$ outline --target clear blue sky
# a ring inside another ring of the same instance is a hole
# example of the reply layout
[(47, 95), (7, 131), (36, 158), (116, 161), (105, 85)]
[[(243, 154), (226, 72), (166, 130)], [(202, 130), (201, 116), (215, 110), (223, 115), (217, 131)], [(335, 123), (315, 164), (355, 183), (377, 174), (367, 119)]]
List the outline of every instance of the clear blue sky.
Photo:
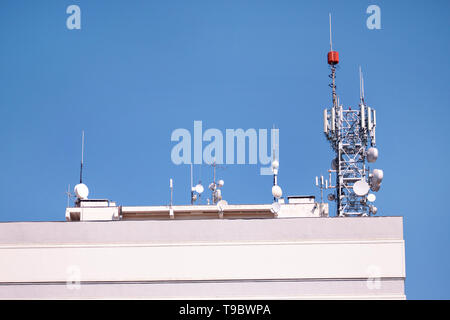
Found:
[[(332, 152), (322, 133), (322, 110), (331, 102), (326, 54), (328, 50), (328, 13), (333, 12), (334, 48), (340, 52), (341, 61), (337, 76), (339, 97), (345, 105), (357, 106), (359, 96), (358, 65), (362, 66), (365, 75), (366, 102), (377, 109), (377, 139), (380, 155), (377, 166), (385, 171), (385, 178), (376, 202), (380, 215), (401, 215), (405, 218), (407, 298), (450, 298), (449, 211), (447, 202), (449, 179), (448, 161), (449, 157), (448, 132), (450, 120), (449, 69), (449, 1), (98, 1), (1, 1), (0, 3), (0, 136), (1, 142), (0, 221), (64, 220), (67, 185), (78, 183), (81, 129), (86, 131), (85, 178), (93, 197), (108, 198), (124, 205), (167, 204), (169, 200), (168, 179), (175, 179), (175, 204), (189, 203), (189, 169), (187, 165), (177, 166), (171, 162), (171, 132), (178, 127), (193, 130), (193, 120), (202, 120), (205, 128), (244, 128), (280, 128), (280, 183), (285, 194), (318, 194), (312, 179), (329, 168)], [(223, 195), (230, 203), (271, 203), (271, 176), (260, 176), (258, 165), (231, 165), (217, 173), (225, 180)], [(82, 30), (68, 30), (66, 8), (73, 3), (81, 7)], [(368, 30), (366, 9), (372, 3), (381, 7), (381, 30)], [(195, 178), (210, 181), (211, 168), (196, 166)]]

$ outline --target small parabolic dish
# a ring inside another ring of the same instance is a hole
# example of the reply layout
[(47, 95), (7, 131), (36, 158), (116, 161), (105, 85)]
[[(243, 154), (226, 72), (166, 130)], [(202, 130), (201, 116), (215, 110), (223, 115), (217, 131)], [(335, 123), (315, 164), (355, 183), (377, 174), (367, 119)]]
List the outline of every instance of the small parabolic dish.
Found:
[(87, 199), (87, 198), (89, 194), (89, 190), (87, 186), (85, 184), (81, 183), (79, 184), (78, 184), (74, 187), (74, 191), (77, 197), (77, 198), (82, 199)]
[(276, 198), (278, 199), (279, 198), (282, 196), (282, 190), (280, 186), (276, 185), (275, 184), (272, 188), (272, 195)]
[(367, 195), (367, 200), (370, 202), (374, 202), (376, 199), (376, 195), (371, 193)]
[(276, 214), (280, 211), (281, 207), (281, 206), (278, 202), (274, 202), (271, 206), (271, 207), (270, 211), (275, 214)]
[(195, 187), (195, 191), (200, 194), (204, 192), (204, 188), (201, 184), (197, 184)]
[(364, 196), (369, 192), (370, 188), (369, 184), (366, 181), (362, 180), (358, 180), (353, 186), (353, 190), (356, 195), (360, 196)]
[(228, 204), (229, 203), (225, 200), (221, 200), (217, 203), (217, 207), (220, 212), (223, 212), (225, 208)]

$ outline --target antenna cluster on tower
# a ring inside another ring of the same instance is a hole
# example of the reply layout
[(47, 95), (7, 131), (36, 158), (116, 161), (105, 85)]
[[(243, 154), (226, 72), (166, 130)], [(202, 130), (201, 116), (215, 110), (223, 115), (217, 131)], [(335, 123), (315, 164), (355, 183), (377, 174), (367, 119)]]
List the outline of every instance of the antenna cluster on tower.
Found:
[[(324, 182), (323, 175), (320, 180), (316, 176), (316, 185), (323, 189), (335, 189), (335, 192), (328, 196), (329, 201), (336, 201), (337, 216), (366, 216), (377, 213), (377, 208), (371, 204), (377, 197), (368, 191), (379, 191), (383, 177), (383, 171), (379, 169), (370, 170), (369, 163), (374, 163), (378, 157), (375, 132), (376, 124), (376, 110), (366, 105), (364, 95), (364, 82), (360, 67), (360, 96), (359, 109), (354, 109), (340, 105), (336, 92), (336, 66), (339, 62), (339, 53), (333, 50), (332, 44), (331, 21), (330, 13), (330, 51), (327, 56), (331, 71), (330, 75), (332, 92), (332, 107), (323, 111), (324, 120), (323, 127), (324, 133), (331, 145), (336, 155), (331, 164), (329, 180)], [(331, 174), (335, 174), (335, 185), (332, 184)]]

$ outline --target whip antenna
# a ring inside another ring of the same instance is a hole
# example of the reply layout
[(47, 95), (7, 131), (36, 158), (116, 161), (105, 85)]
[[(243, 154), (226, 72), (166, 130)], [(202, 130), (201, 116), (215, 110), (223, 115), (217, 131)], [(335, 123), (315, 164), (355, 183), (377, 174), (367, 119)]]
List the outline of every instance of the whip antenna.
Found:
[(82, 183), (82, 175), (83, 167), (84, 151), (84, 129), (82, 132), (82, 140), (81, 157), (80, 174), (80, 183)]

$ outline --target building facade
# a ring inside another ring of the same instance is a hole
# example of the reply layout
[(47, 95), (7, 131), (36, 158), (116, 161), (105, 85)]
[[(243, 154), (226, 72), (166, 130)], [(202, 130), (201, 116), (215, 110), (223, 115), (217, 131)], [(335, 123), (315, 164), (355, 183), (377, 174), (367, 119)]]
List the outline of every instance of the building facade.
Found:
[[(160, 207), (119, 207), (119, 221), (89, 221), (89, 215), (84, 214), (84, 221), (46, 222), (16, 222), (0, 223), (0, 299), (89, 299), (93, 298), (130, 299), (405, 299), (404, 285), (405, 275), (405, 254), (402, 217), (373, 217), (327, 218), (328, 206), (325, 211), (316, 202), (290, 204), (281, 204), (281, 210), (274, 214), (270, 205), (234, 206), (218, 211), (216, 206), (184, 206), (168, 208)], [(97, 217), (95, 212), (90, 217)]]

